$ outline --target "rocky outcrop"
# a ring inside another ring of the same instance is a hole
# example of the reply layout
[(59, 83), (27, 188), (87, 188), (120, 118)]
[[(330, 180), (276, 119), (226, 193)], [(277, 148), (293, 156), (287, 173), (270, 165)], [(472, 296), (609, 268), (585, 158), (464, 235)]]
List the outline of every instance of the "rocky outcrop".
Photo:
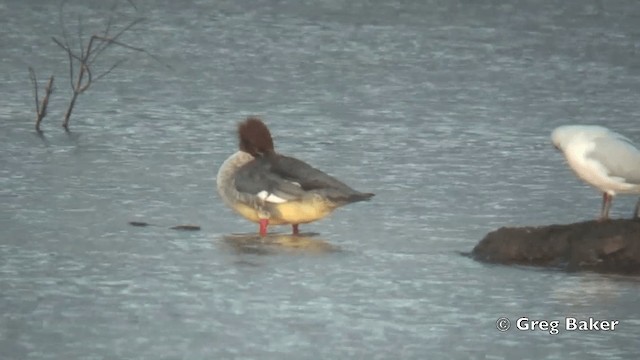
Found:
[(476, 245), (471, 254), (473, 258), (479, 261), (494, 263), (542, 266), (560, 268), (570, 271), (587, 270), (602, 272), (629, 274), (640, 274), (640, 220), (617, 219), (619, 220), (591, 221), (562, 225), (554, 225), (534, 227), (504, 227), (489, 233)]

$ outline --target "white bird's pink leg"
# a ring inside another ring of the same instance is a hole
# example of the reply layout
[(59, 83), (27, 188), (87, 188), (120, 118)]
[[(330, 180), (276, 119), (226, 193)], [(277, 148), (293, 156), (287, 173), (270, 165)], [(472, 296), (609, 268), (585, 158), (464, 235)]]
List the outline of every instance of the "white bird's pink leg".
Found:
[(609, 211), (611, 207), (613, 196), (605, 192), (603, 194), (603, 202), (601, 212), (601, 217), (600, 215), (599, 221), (608, 220), (609, 218)]

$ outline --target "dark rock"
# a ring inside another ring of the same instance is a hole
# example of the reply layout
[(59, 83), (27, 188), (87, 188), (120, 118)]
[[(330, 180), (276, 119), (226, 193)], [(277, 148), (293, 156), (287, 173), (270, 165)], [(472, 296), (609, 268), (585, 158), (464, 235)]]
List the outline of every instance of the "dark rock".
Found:
[(629, 274), (640, 274), (640, 220), (617, 219), (600, 222), (595, 220), (571, 224), (533, 227), (504, 227), (489, 233), (476, 245), (471, 254), (473, 258), (479, 261), (494, 263), (555, 267), (570, 271), (587, 270), (602, 272)]

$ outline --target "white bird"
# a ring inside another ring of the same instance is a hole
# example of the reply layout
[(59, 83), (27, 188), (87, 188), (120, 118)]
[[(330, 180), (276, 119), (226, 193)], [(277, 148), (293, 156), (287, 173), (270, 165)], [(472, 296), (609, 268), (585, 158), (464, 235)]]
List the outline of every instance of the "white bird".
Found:
[[(617, 194), (625, 194), (640, 193), (640, 152), (629, 139), (622, 135), (600, 126), (582, 125), (567, 125), (556, 128), (551, 135), (552, 142), (556, 148), (562, 151), (569, 165), (578, 177), (587, 183), (603, 192), (603, 201), (601, 211), (600, 220), (605, 220), (609, 218), (609, 212), (613, 198)], [(637, 217), (640, 207), (640, 199), (636, 204), (633, 217)]]

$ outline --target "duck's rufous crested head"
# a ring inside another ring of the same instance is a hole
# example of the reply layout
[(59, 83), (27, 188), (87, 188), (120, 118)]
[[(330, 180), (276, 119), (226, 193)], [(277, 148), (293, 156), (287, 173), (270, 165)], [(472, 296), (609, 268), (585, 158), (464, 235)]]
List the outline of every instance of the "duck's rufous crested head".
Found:
[(238, 125), (239, 146), (240, 150), (248, 153), (255, 157), (265, 155), (274, 152), (274, 144), (269, 130), (265, 124), (257, 117), (248, 117), (246, 120)]

